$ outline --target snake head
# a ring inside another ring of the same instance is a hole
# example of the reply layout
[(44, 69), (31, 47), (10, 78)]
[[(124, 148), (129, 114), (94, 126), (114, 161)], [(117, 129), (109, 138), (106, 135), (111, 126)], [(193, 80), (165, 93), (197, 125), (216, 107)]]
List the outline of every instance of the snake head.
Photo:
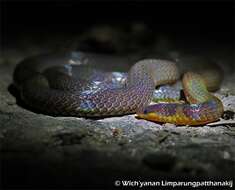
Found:
[(167, 116), (174, 115), (175, 113), (175, 108), (174, 104), (160, 103), (158, 104), (156, 104), (150, 105), (142, 109), (138, 110), (137, 114), (137, 118), (140, 118), (155, 121), (159, 121), (160, 118), (169, 115)]

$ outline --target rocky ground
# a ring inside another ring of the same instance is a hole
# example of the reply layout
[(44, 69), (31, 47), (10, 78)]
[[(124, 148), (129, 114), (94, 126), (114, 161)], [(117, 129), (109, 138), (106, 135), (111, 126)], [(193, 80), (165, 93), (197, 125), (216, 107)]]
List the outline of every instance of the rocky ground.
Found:
[[(223, 102), (225, 110), (223, 118), (218, 122), (203, 126), (192, 127), (188, 126), (176, 126), (172, 124), (159, 124), (143, 120), (138, 120), (132, 115), (95, 120), (71, 117), (53, 117), (36, 113), (19, 106), (11, 91), (12, 75), (15, 65), (26, 56), (41, 52), (37, 45), (29, 48), (20, 48), (22, 43), (17, 47), (5, 48), (0, 58), (0, 149), (2, 184), (11, 188), (28, 187), (58, 187), (62, 188), (83, 187), (114, 187), (115, 180), (157, 180), (165, 176), (183, 179), (187, 177), (198, 177), (204, 179), (217, 176), (220, 181), (224, 176), (230, 180), (235, 176), (235, 122), (234, 118), (235, 106), (235, 90), (234, 86), (235, 78), (234, 71), (231, 75), (231, 69), (227, 68), (230, 74), (226, 76), (221, 88), (216, 94)], [(217, 58), (223, 63), (227, 61), (227, 57), (221, 57)], [(138, 30), (142, 30), (140, 26), (136, 26)], [(164, 38), (161, 43), (165, 44)]]

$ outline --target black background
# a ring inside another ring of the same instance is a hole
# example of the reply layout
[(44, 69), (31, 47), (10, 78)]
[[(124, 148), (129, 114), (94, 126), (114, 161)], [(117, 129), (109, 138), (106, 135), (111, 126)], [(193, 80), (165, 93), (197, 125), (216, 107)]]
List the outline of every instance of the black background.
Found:
[[(2, 1), (0, 5), (1, 7), (1, 45), (5, 46), (17, 44), (18, 40), (27, 36), (31, 36), (37, 38), (43, 38), (43, 36), (52, 36), (56, 34), (61, 34), (67, 36), (79, 34), (80, 32), (85, 31), (90, 26), (101, 23), (127, 25), (133, 21), (141, 21), (149, 25), (152, 30), (158, 35), (163, 34), (170, 37), (179, 43), (184, 44), (190, 43), (194, 45), (200, 44), (200, 48), (205, 44), (212, 46), (228, 47), (234, 50), (234, 30), (235, 18), (234, 13), (235, 5), (233, 1), (167, 1), (127, 1), (71, 1)], [(24, 161), (13, 158), (13, 166), (11, 160), (5, 167), (5, 185), (9, 185), (12, 181), (23, 186), (26, 180), (23, 174), (24, 168)], [(63, 183), (65, 187), (73, 182), (75, 183), (78, 177), (64, 179), (63, 175), (63, 171), (59, 171), (55, 179), (51, 181), (50, 176), (40, 176), (39, 181), (26, 181), (33, 186), (35, 184), (40, 187), (58, 180), (58, 184)], [(29, 176), (34, 172), (40, 170), (40, 166), (45, 167), (42, 162), (34, 167), (29, 167), (27, 171)], [(82, 173), (79, 179), (85, 180), (91, 175), (90, 171), (85, 171), (88, 173)], [(22, 171), (21, 179), (16, 173), (21, 175)]]
[(203, 42), (207, 42), (211, 44), (233, 45), (234, 41), (234, 11), (235, 7), (233, 1), (156, 1), (95, 1), (69, 1), (3, 1), (1, 4), (1, 22), (2, 42), (5, 44), (13, 43), (18, 38), (22, 36), (33, 35), (39, 36), (43, 34), (49, 35), (58, 34), (64, 34), (66, 35), (75, 34), (85, 30), (89, 26), (99, 23), (118, 24), (127, 24), (133, 21), (142, 21), (146, 23), (158, 34), (164, 34), (184, 43), (187, 39)]

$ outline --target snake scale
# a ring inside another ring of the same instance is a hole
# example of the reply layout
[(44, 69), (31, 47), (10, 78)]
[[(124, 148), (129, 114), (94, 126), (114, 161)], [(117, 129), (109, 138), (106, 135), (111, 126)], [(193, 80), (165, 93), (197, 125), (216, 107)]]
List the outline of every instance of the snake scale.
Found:
[(13, 77), (15, 85), (20, 92), (22, 100), (31, 107), (44, 113), (55, 115), (83, 117), (104, 117), (121, 115), (135, 113), (141, 118), (158, 122), (166, 122), (184, 125), (198, 125), (208, 123), (219, 119), (223, 112), (223, 105), (217, 97), (208, 92), (208, 89), (216, 90), (219, 84), (213, 81), (220, 80), (216, 75), (221, 76), (215, 70), (211, 77), (207, 77), (209, 73), (202, 72), (199, 74), (189, 71), (184, 74), (182, 79), (184, 92), (187, 102), (165, 102), (149, 105), (156, 87), (168, 83), (173, 83), (180, 78), (180, 72), (176, 63), (172, 61), (155, 59), (141, 59), (131, 66), (125, 78), (122, 76), (116, 76), (111, 72), (102, 72), (102, 65), (107, 70), (113, 70), (113, 63), (121, 67), (134, 61), (131, 59), (87, 53), (77, 52), (68, 52), (70, 53), (50, 54), (40, 55), (27, 58), (18, 64), (15, 69)]

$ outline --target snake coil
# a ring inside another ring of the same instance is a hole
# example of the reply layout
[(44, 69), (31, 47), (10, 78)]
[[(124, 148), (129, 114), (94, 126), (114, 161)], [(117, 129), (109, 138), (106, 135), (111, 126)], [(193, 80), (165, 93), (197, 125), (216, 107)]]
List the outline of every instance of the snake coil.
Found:
[[(223, 112), (223, 106), (220, 100), (208, 92), (205, 81), (200, 75), (190, 72), (186, 73), (183, 78), (184, 91), (189, 103), (159, 103), (155, 105), (148, 106), (152, 98), (156, 86), (168, 83), (172, 83), (179, 79), (180, 73), (175, 62), (165, 60), (149, 59), (144, 59), (136, 62), (130, 69), (124, 84), (114, 87), (110, 80), (103, 85), (98, 85), (98, 89), (87, 90), (93, 81), (86, 79), (78, 79), (76, 75), (84, 75), (84, 68), (91, 66), (94, 68), (102, 62), (111, 63), (130, 62), (130, 60), (106, 56), (102, 56), (78, 52), (74, 52), (71, 54), (55, 54), (41, 55), (28, 58), (18, 64), (14, 72), (14, 84), (20, 91), (22, 100), (28, 105), (44, 113), (58, 115), (84, 117), (101, 117), (114, 116), (138, 112), (138, 117), (146, 119), (161, 122), (165, 122), (194, 125), (203, 124), (217, 120)], [(73, 72), (74, 65), (82, 69), (77, 73)], [(98, 72), (102, 76), (106, 76)]]

